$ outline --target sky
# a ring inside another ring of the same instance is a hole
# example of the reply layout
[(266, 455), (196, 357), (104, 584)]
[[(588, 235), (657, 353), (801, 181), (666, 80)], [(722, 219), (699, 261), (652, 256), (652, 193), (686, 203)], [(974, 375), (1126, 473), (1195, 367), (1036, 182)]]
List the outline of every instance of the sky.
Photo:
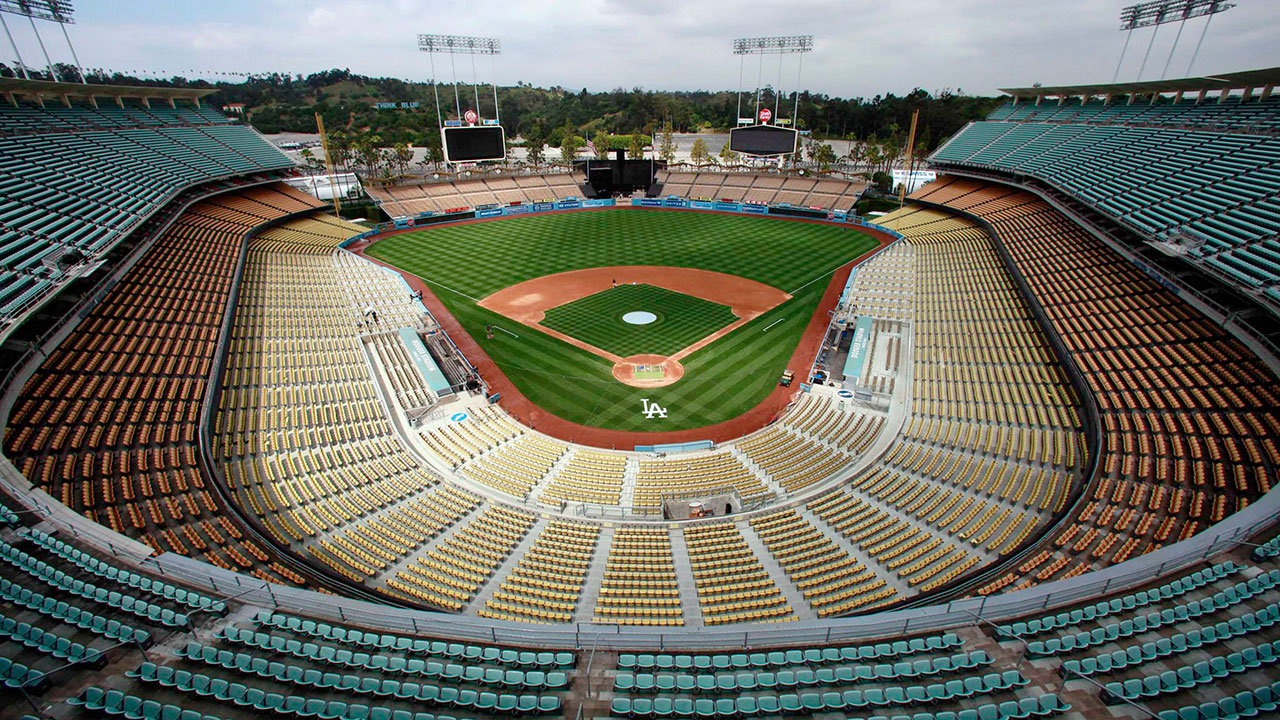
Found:
[[(595, 2), (457, 0), (78, 0), (70, 37), (84, 66), (168, 76), (220, 78), (209, 73), (270, 72), (308, 73), (340, 66), (361, 74), (424, 81), (431, 77), (427, 55), (416, 51), (417, 33), (479, 35), (500, 38), (502, 55), (477, 60), (478, 81), (597, 90), (640, 87), (652, 90), (752, 89), (759, 83), (849, 98), (947, 88), (977, 95), (994, 95), (1000, 87), (1111, 82), (1126, 36), (1118, 30), (1120, 8), (1131, 3), (1112, 0), (821, 0), (790, 2), (774, 0), (599, 0)], [(1200, 75), (1280, 66), (1280, 0), (1237, 0), (1238, 6), (1213, 18), (1192, 72)], [(734, 37), (813, 34), (815, 51), (804, 56), (742, 58), (731, 54)], [(1186, 22), (1166, 77), (1184, 77), (1206, 21), (1202, 18)], [(1155, 36), (1141, 79), (1158, 79), (1164, 71), (1179, 25), (1164, 25)], [(1136, 80), (1153, 33), (1146, 29), (1134, 32), (1118, 76), (1120, 81)], [(28, 21), (8, 15), (8, 25), (27, 64), (42, 64), (43, 57)], [(55, 24), (36, 25), (55, 61), (70, 61), (70, 52)], [(471, 56), (456, 56), (457, 77), (464, 82), (472, 80)], [(453, 79), (448, 56), (436, 55), (437, 76), (446, 83)]]

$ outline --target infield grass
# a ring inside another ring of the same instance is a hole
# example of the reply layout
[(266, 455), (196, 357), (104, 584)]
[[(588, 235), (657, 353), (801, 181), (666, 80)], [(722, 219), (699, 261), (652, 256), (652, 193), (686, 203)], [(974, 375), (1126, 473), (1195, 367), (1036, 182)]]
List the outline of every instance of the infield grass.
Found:
[[(670, 355), (737, 320), (731, 309), (727, 306), (648, 284), (625, 284), (547, 310), (541, 324), (621, 357), (643, 354)], [(658, 318), (649, 324), (637, 325), (626, 323), (622, 317), (630, 311), (649, 311)]]
[[(592, 426), (631, 431), (683, 430), (726, 421), (755, 406), (772, 390), (821, 298), (834, 270), (877, 246), (877, 241), (853, 228), (751, 216), (666, 210), (613, 209), (549, 214), (438, 227), (391, 236), (374, 244), (367, 253), (421, 277), (463, 326), (530, 401), (567, 420)], [(793, 295), (791, 299), (683, 360), (686, 376), (674, 385), (651, 389), (632, 388), (613, 379), (609, 361), (478, 306), (475, 302), (500, 289), (536, 277), (569, 270), (615, 265), (668, 265), (713, 270), (757, 280)], [(642, 397), (668, 408), (668, 418), (646, 419), (640, 414)], [(486, 323), (511, 329), (519, 338), (498, 332), (493, 340), (484, 339)]]

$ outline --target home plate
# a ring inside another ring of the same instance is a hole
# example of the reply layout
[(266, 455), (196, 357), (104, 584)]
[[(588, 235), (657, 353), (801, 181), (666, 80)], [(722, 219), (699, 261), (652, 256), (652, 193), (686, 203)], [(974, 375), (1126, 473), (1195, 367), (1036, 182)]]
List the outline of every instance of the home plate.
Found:
[(633, 365), (633, 378), (637, 380), (662, 380), (665, 376), (665, 371), (662, 365)]

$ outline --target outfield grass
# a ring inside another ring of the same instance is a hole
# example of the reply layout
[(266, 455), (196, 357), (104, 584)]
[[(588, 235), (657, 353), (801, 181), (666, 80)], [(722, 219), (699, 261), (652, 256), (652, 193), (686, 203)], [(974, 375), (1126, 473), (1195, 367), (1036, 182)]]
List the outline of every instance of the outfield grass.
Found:
[[(626, 284), (547, 310), (541, 324), (621, 357), (643, 354), (671, 355), (737, 320), (730, 307), (647, 284)], [(623, 315), (631, 311), (649, 311), (658, 317), (654, 322), (644, 325), (634, 325), (624, 322)]]
[[(618, 209), (550, 214), (440, 227), (392, 236), (371, 246), (369, 254), (420, 276), (519, 389), (541, 408), (574, 422), (611, 429), (649, 431), (691, 429), (731, 419), (759, 403), (775, 385), (836, 268), (877, 246), (877, 241), (853, 228), (749, 216), (660, 210)], [(615, 381), (609, 361), (547, 335), (512, 323), (509, 319), (475, 305), (478, 300), (502, 288), (553, 272), (612, 265), (660, 265), (690, 267), (734, 274), (771, 285), (794, 297), (682, 361), (686, 377), (669, 387), (641, 390)], [(640, 415), (641, 397), (663, 405), (669, 412), (666, 419), (645, 419)], [(514, 329), (518, 338), (499, 332), (492, 341), (484, 338), (486, 323)]]

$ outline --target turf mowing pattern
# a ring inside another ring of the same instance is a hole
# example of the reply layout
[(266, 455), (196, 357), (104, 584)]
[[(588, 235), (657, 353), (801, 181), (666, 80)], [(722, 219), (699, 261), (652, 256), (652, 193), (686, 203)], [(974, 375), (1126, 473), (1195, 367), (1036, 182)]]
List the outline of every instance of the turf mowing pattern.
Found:
[[(818, 304), (834, 269), (878, 246), (872, 238), (853, 228), (751, 216), (667, 210), (613, 209), (548, 214), (439, 227), (395, 235), (376, 243), (367, 253), (421, 277), (469, 333), (526, 396), (547, 411), (577, 423), (625, 431), (652, 431), (692, 429), (728, 420), (755, 406), (772, 390)], [(685, 377), (671, 386), (646, 389), (627, 386), (613, 378), (609, 361), (475, 305), (476, 301), (500, 289), (535, 277), (569, 270), (613, 265), (663, 265), (707, 269), (757, 280), (792, 294), (793, 298), (683, 360)], [(670, 411), (665, 419), (641, 417), (641, 397), (662, 405)], [(484, 339), (486, 323), (513, 330), (518, 339), (498, 331), (493, 340)]]
[[(548, 310), (541, 324), (621, 357), (643, 354), (670, 355), (737, 320), (730, 307), (647, 284), (625, 284)], [(644, 325), (630, 325), (621, 319), (625, 313), (637, 310), (649, 311), (657, 316), (657, 321)]]

